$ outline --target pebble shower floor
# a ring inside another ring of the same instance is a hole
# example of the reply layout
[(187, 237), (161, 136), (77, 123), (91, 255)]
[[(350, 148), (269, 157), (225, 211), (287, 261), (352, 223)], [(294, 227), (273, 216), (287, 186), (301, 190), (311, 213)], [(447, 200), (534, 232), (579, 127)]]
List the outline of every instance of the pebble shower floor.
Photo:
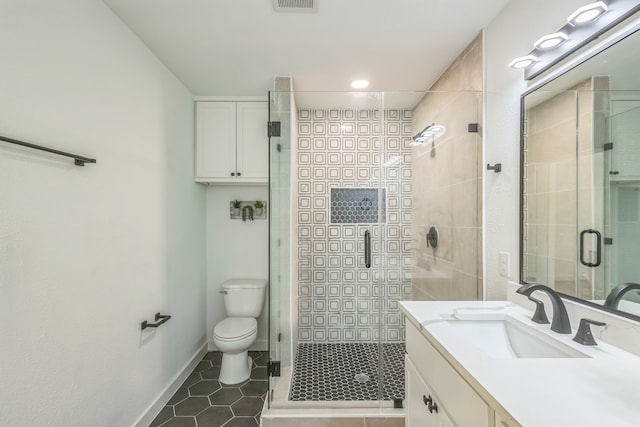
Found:
[[(379, 349), (378, 344), (360, 343), (302, 343), (298, 345), (291, 387), (290, 400), (295, 401), (357, 401), (378, 400), (379, 385), (378, 380)], [(383, 400), (404, 399), (404, 359), (405, 347), (404, 343), (383, 343)]]

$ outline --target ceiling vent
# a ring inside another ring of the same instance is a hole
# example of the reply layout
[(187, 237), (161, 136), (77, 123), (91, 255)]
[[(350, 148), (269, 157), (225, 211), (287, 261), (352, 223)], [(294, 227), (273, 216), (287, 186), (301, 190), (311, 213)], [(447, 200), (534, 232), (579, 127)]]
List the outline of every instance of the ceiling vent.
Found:
[(318, 0), (273, 0), (274, 9), (278, 12), (317, 12), (317, 4)]

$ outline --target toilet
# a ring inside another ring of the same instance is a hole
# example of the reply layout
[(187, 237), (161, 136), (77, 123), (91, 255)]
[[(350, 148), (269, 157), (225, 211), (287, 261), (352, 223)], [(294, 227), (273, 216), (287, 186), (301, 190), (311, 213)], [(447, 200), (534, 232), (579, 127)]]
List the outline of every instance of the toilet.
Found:
[(237, 384), (248, 379), (251, 371), (252, 361), (248, 353), (249, 347), (255, 342), (257, 335), (257, 319), (261, 314), (265, 299), (267, 281), (260, 279), (231, 279), (223, 282), (221, 291), (224, 295), (224, 300), (227, 317), (215, 326), (213, 334), (213, 342), (223, 354), (219, 377), (219, 381), (224, 384)]

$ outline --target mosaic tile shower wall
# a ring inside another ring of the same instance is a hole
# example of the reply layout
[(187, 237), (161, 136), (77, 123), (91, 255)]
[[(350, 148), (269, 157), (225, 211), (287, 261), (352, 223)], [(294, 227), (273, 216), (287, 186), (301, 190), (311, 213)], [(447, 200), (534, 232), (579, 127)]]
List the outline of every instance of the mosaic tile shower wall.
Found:
[[(398, 307), (398, 300), (411, 299), (411, 148), (411, 111), (387, 110), (381, 120), (379, 111), (357, 110), (298, 110), (297, 171), (297, 202), (298, 342), (404, 342), (404, 322)], [(372, 222), (372, 217), (361, 213), (348, 215), (344, 220), (336, 220), (340, 211), (331, 209), (332, 197), (349, 197), (346, 189), (357, 189), (374, 194), (384, 200), (385, 208), (379, 212), (381, 221)], [(372, 234), (372, 268), (367, 270), (364, 265), (364, 233), (367, 229)]]

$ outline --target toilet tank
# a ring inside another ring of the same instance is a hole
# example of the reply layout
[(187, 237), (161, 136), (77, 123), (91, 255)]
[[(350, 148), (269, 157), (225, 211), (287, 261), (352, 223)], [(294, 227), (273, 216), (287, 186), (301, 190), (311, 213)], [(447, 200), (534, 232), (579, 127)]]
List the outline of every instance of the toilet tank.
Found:
[(226, 312), (228, 317), (245, 317), (256, 318), (260, 316), (264, 303), (266, 293), (267, 281), (262, 279), (231, 279), (226, 281), (222, 285)]

